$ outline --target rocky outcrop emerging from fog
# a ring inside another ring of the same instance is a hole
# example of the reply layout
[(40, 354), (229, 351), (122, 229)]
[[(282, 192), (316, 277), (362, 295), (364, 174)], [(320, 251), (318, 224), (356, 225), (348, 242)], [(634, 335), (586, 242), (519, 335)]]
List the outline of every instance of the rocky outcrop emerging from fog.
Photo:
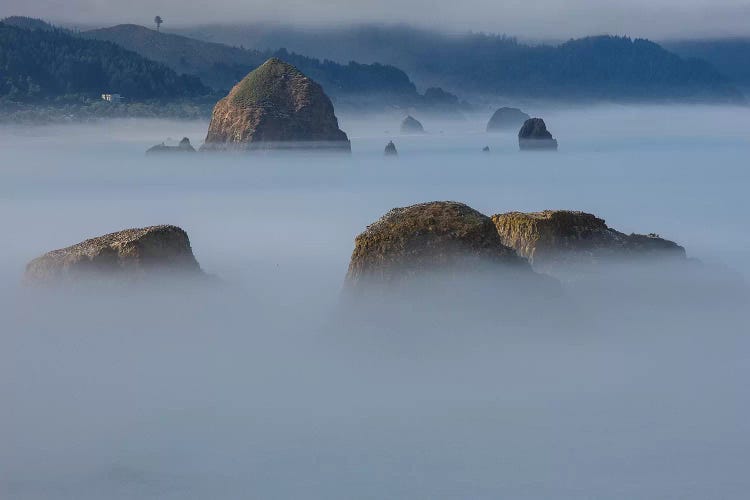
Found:
[(490, 218), (464, 204), (450, 201), (435, 201), (391, 210), (356, 237), (346, 280), (347, 289), (356, 289), (370, 284), (383, 285), (399, 284), (417, 276), (433, 272), (474, 272), (487, 267), (494, 268), (501, 267), (524, 273), (534, 274), (526, 260), (517, 256), (514, 250), (502, 244), (494, 224)]
[(528, 120), (532, 117), (517, 108), (505, 107), (501, 107), (492, 115), (486, 127), (486, 132), (493, 132), (511, 130), (515, 130), (522, 126), (526, 120)]
[(193, 254), (187, 233), (179, 227), (168, 225), (159, 225), (143, 228), (129, 229), (89, 239), (69, 247), (49, 252), (31, 261), (26, 268), (24, 280), (29, 285), (57, 285), (77, 282), (82, 279), (109, 280), (126, 283), (137, 281), (165, 273), (187, 275), (204, 276)]
[(233, 88), (228, 95), (219, 101), (214, 108), (207, 136), (202, 150), (290, 149), (299, 148), (350, 150), (350, 143), (346, 134), (339, 129), (332, 102), (324, 92), (320, 85), (303, 74), (295, 67), (276, 58), (272, 58), (250, 73)]
[(543, 119), (539, 118), (531, 118), (525, 121), (518, 133), (519, 147), (522, 150), (557, 150), (558, 144), (551, 134), (547, 129), (546, 125)]
[(421, 123), (416, 119), (410, 115), (401, 122), (400, 130), (402, 134), (419, 134), (424, 133), (424, 129)]
[(196, 152), (196, 151), (191, 144), (188, 138), (184, 137), (177, 146), (168, 146), (163, 143), (154, 146), (150, 148), (146, 151), (146, 154), (173, 153), (184, 153), (182, 152), (192, 153)]
[(384, 153), (387, 156), (394, 156), (398, 155), (396, 147), (393, 141), (389, 141), (389, 143), (385, 146)]
[(491, 216), (503, 244), (514, 249), (519, 255), (528, 259), (536, 269), (541, 269), (572, 264), (592, 264), (623, 259), (644, 258), (685, 258), (685, 249), (671, 241), (660, 238), (658, 235), (624, 234), (608, 227), (604, 220), (594, 215), (578, 211), (556, 210), (548, 210), (532, 213), (512, 212)]

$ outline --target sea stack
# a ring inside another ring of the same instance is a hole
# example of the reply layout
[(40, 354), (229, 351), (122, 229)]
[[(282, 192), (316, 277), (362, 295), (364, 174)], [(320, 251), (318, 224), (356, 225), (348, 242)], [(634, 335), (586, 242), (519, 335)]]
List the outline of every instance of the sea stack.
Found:
[(329, 149), (350, 151), (351, 147), (347, 136), (339, 127), (332, 103), (320, 85), (300, 72), (296, 67), (273, 57), (251, 72), (231, 89), (229, 94), (215, 105), (203, 150), (304, 149)]
[(184, 137), (177, 146), (169, 146), (162, 143), (158, 145), (152, 147), (147, 150), (145, 154), (170, 153), (181, 153), (185, 152), (192, 153), (196, 152), (192, 145), (187, 137)]
[(518, 134), (519, 146), (520, 150), (557, 150), (558, 144), (551, 134), (547, 129), (546, 125), (543, 119), (539, 118), (532, 118), (525, 121)]
[(578, 211), (558, 210), (548, 210), (532, 213), (512, 212), (491, 216), (503, 244), (513, 248), (519, 255), (528, 259), (536, 270), (546, 270), (574, 265), (588, 265), (617, 260), (630, 260), (638, 258), (670, 258), (685, 259), (685, 249), (673, 242), (662, 238), (655, 234), (625, 234), (608, 227), (604, 220), (592, 214)]
[(486, 127), (486, 132), (494, 132), (510, 130), (515, 130), (522, 126), (526, 120), (532, 118), (518, 108), (502, 107), (497, 109), (490, 119)]
[(142, 228), (129, 229), (96, 237), (62, 249), (51, 251), (33, 260), (27, 265), (24, 277), (25, 283), (31, 285), (60, 285), (73, 284), (84, 279), (122, 283), (128, 283), (167, 273), (194, 276), (204, 276), (193, 254), (187, 233), (181, 228), (169, 224)]
[(402, 121), (400, 129), (402, 134), (419, 134), (424, 133), (424, 129), (421, 123), (416, 119), (410, 115)]
[(385, 156), (396, 156), (398, 155), (396, 147), (393, 141), (389, 141), (389, 142), (385, 147), (384, 152)]

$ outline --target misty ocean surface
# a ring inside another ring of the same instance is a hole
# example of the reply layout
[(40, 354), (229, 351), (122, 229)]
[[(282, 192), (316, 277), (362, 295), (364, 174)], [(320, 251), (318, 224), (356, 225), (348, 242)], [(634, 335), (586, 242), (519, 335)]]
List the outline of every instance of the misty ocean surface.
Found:
[[(745, 499), (750, 491), (750, 427), (748, 310), (750, 182), (750, 114), (747, 108), (696, 106), (603, 106), (525, 110), (543, 118), (560, 145), (558, 153), (520, 153), (515, 132), (485, 134), (487, 115), (452, 121), (419, 117), (428, 133), (403, 137), (398, 131), (401, 116), (337, 115), (352, 142), (352, 155), (288, 153), (167, 155), (146, 158), (145, 149), (169, 138), (189, 137), (196, 149), (202, 142), (208, 123), (138, 120), (32, 127), (0, 126), (0, 221), (5, 235), (0, 266), (0, 499), (376, 499)], [(360, 325), (339, 320), (340, 294), (356, 235), (391, 208), (432, 200), (459, 200), (487, 215), (516, 210), (572, 209), (593, 213), (621, 232), (656, 233), (679, 244), (707, 267), (698, 279), (659, 282), (658, 293), (626, 296), (583, 286), (569, 292), (576, 307), (564, 313), (539, 305), (535, 320), (521, 326), (506, 321), (502, 303), (478, 316), (459, 314), (448, 324), (418, 315), (400, 322), (376, 310)], [(158, 224), (174, 224), (186, 229), (200, 267), (228, 285), (218, 290), (164, 289), (111, 297), (36, 293), (20, 286), (25, 264), (36, 256), (107, 232)], [(393, 139), (400, 156), (384, 159), (383, 147)]]

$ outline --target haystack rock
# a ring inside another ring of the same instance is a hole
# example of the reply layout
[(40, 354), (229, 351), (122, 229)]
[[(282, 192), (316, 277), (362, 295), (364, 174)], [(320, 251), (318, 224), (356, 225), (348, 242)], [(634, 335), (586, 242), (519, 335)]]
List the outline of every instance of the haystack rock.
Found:
[(505, 107), (501, 107), (492, 115), (486, 127), (486, 132), (493, 132), (509, 130), (515, 130), (522, 126), (526, 120), (531, 118), (529, 115), (517, 108)]
[(540, 118), (532, 118), (525, 121), (518, 134), (519, 142), (519, 146), (521, 150), (557, 150), (558, 144), (546, 127), (544, 120)]
[(490, 148), (489, 146), (485, 146), (482, 150), (483, 152), (488, 153), (490, 152)]
[(384, 150), (384, 154), (387, 156), (394, 156), (398, 155), (396, 147), (393, 141), (389, 141)]
[(518, 256), (514, 250), (502, 244), (495, 226), (490, 218), (464, 204), (450, 201), (439, 201), (414, 205), (402, 208), (394, 208), (356, 237), (345, 285), (348, 290), (362, 289), (370, 285), (400, 285), (412, 279), (432, 273), (449, 273), (456, 274), (480, 272), (486, 276), (487, 269), (502, 269), (521, 273), (525, 276), (535, 275), (526, 260)]
[(513, 212), (495, 215), (492, 218), (503, 244), (515, 249), (519, 255), (528, 259), (536, 269), (545, 269), (573, 264), (591, 264), (607, 261), (640, 258), (685, 258), (685, 249), (671, 241), (663, 239), (656, 235), (625, 234), (608, 227), (603, 219), (584, 212), (561, 210), (547, 210), (542, 212), (529, 213)]
[(232, 88), (229, 94), (218, 102), (214, 108), (203, 150), (297, 149), (332, 149), (350, 151), (351, 147), (347, 136), (339, 127), (332, 103), (320, 85), (303, 74), (295, 67), (276, 58), (272, 58), (254, 70)]
[(38, 285), (55, 285), (75, 282), (84, 278), (113, 280), (117, 282), (133, 282), (165, 273), (187, 275), (204, 276), (193, 254), (187, 233), (179, 227), (168, 225), (160, 225), (143, 228), (129, 229), (89, 239), (69, 247), (49, 252), (33, 260), (27, 265), (24, 279), (27, 284)]
[(192, 153), (196, 152), (192, 145), (187, 137), (184, 137), (177, 146), (169, 146), (162, 143), (158, 145), (152, 147), (147, 150), (145, 154), (166, 153), (170, 153), (175, 152), (180, 153), (185, 152)]
[(402, 121), (400, 129), (402, 134), (419, 134), (424, 133), (424, 129), (421, 123), (410, 115)]

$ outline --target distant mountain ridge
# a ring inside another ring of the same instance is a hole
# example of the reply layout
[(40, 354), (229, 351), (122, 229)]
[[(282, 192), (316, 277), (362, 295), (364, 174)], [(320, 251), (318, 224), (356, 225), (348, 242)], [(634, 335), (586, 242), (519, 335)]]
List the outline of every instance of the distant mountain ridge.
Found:
[(750, 91), (750, 37), (732, 37), (734, 38), (712, 39), (682, 40), (661, 42), (661, 44), (669, 50), (683, 57), (697, 58), (708, 62), (724, 75), (733, 83), (745, 89)]
[(103, 93), (119, 93), (130, 99), (167, 99), (192, 98), (208, 94), (210, 90), (202, 84), (198, 78), (179, 74), (162, 64), (149, 60), (134, 52), (129, 51), (113, 43), (82, 38), (66, 30), (57, 29), (37, 20), (24, 24), (31, 27), (17, 27), (20, 18), (10, 18), (9, 22), (17, 25), (0, 22), (0, 98), (19, 102), (43, 99), (78, 98), (82, 97), (97, 98)]
[(197, 76), (204, 82), (218, 91), (226, 92), (236, 83), (269, 58), (276, 57), (296, 66), (302, 72), (320, 84), (332, 98), (355, 97), (364, 101), (375, 101), (404, 106), (427, 106), (438, 105), (455, 106), (456, 96), (433, 90), (425, 96), (420, 95), (408, 75), (396, 67), (377, 63), (363, 64), (352, 62), (345, 64), (303, 56), (283, 49), (261, 51), (208, 42), (170, 33), (160, 32), (138, 25), (119, 25), (85, 32), (81, 36), (112, 42), (150, 59), (163, 63), (177, 71)]
[(731, 81), (710, 64), (700, 60), (683, 58), (648, 40), (609, 36), (595, 36), (572, 40), (558, 45), (527, 45), (507, 36), (476, 33), (449, 35), (406, 26), (377, 26), (367, 25), (315, 30), (283, 26), (213, 26), (207, 25), (181, 30), (186, 35), (209, 40), (261, 48), (282, 46), (317, 58), (324, 54), (332, 60), (376, 61), (397, 66), (405, 71), (419, 84), (438, 85), (452, 92), (484, 94), (499, 96), (564, 99), (599, 99), (619, 101), (641, 100), (650, 101), (702, 101), (741, 102), (744, 98)]

